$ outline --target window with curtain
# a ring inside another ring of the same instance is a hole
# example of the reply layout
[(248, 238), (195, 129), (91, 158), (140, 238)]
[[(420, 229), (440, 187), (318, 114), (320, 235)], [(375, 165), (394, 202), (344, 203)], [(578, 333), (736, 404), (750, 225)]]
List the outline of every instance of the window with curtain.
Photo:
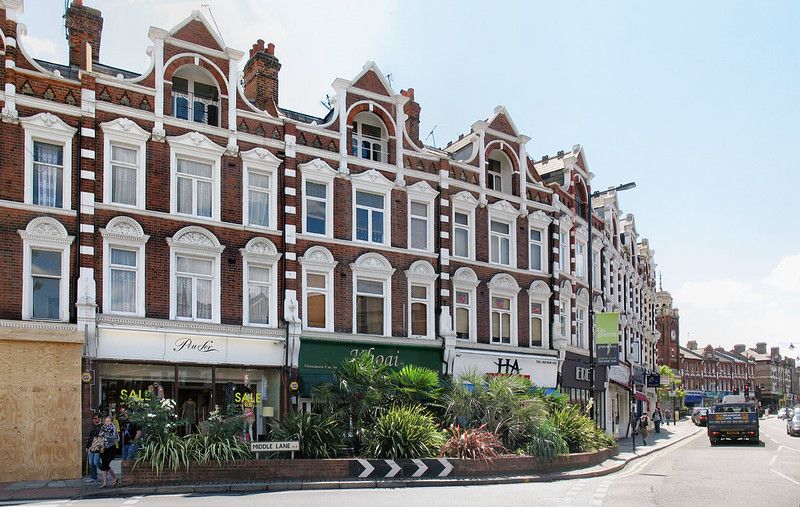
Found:
[(586, 310), (582, 308), (577, 308), (576, 313), (576, 337), (574, 345), (581, 348), (585, 348), (585, 335), (586, 331), (585, 326), (586, 321), (585, 320)]
[(327, 297), (327, 275), (320, 273), (308, 273), (306, 279), (306, 314), (307, 326), (310, 328), (325, 329), (327, 321), (326, 319)]
[(410, 216), (409, 247), (415, 249), (428, 250), (428, 227), (429, 229), (428, 206), (426, 203), (411, 201), (410, 206)]
[(586, 274), (586, 243), (576, 243), (575, 247), (576, 251), (575, 255), (576, 257), (576, 277), (584, 278)]
[(384, 205), (385, 199), (383, 195), (357, 191), (356, 194), (356, 239), (362, 241), (366, 241), (383, 244), (384, 240)]
[(454, 212), (453, 227), (453, 240), (454, 248), (453, 255), (459, 257), (468, 258), (470, 251), (470, 243), (469, 214), (458, 212)]
[(176, 256), (176, 277), (177, 309), (176, 314), (178, 318), (197, 320), (212, 320), (213, 280), (213, 261), (206, 259), (202, 259), (180, 256)]
[(116, 248), (110, 248), (110, 275), (111, 307), (111, 312), (136, 313), (136, 286), (137, 264), (137, 252), (133, 251)]
[(471, 310), (470, 297), (470, 293), (466, 291), (457, 291), (455, 293), (454, 305), (455, 311), (455, 327), (456, 337), (459, 339), (470, 340), (470, 314)]
[(371, 280), (360, 279), (356, 279), (356, 327), (357, 333), (364, 334), (373, 334), (382, 335), (384, 332), (384, 310), (385, 286), (384, 282)]
[(531, 228), (529, 232), (529, 257), (530, 269), (540, 271), (542, 270), (542, 230)]
[(531, 339), (530, 346), (542, 346), (543, 315), (543, 304), (540, 302), (531, 302), (531, 307), (530, 312), (531, 316), (530, 339)]
[(315, 234), (326, 235), (326, 229), (327, 184), (306, 181), (305, 186), (305, 201), (306, 217), (305, 232)]
[(34, 140), (33, 147), (33, 204), (59, 208), (63, 207), (63, 146), (50, 144)]
[(410, 289), (411, 325), (411, 334), (415, 336), (427, 336), (428, 332), (428, 287), (419, 285), (411, 285)]
[(212, 192), (213, 184), (211, 164), (178, 158), (177, 163), (177, 212), (202, 217), (212, 217)]
[(509, 223), (491, 220), (490, 225), (490, 261), (494, 263), (505, 265), (510, 265), (510, 254), (511, 226)]
[(253, 225), (269, 227), (270, 207), (271, 175), (249, 169), (248, 174), (248, 216), (249, 224)]
[(137, 204), (137, 187), (138, 153), (136, 149), (111, 144), (111, 170), (112, 174), (111, 191), (111, 200), (113, 203), (134, 206)]
[(492, 327), (491, 339), (492, 343), (510, 344), (510, 333), (512, 312), (511, 307), (511, 299), (504, 297), (495, 297), (491, 297), (491, 329)]
[(60, 320), (60, 291), (62, 259), (62, 252), (32, 249), (31, 254), (32, 300), (32, 315), (33, 319)]
[(249, 323), (267, 325), (271, 324), (270, 314), (271, 268), (263, 266), (257, 266), (250, 264), (248, 267), (248, 300), (249, 310), (248, 317)]
[(561, 272), (567, 272), (569, 265), (569, 237), (568, 232), (562, 231), (559, 236), (559, 268)]

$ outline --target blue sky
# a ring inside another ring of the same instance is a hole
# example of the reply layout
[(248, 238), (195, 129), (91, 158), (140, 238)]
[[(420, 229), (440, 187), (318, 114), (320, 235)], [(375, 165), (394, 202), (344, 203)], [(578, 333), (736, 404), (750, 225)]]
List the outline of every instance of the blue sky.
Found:
[[(148, 26), (169, 28), (208, 2), (227, 45), (246, 51), (258, 37), (275, 43), (281, 63), (281, 106), (313, 114), (325, 113), (320, 104), (335, 77), (355, 77), (366, 60), (374, 60), (385, 73), (391, 73), (395, 89), (414, 87), (422, 109), (423, 138), (434, 127), (438, 146), (466, 132), (474, 121), (488, 117), (496, 105), (506, 105), (519, 129), (532, 138), (527, 151), (537, 157), (580, 143), (585, 147), (595, 189), (634, 180), (639, 187), (620, 195), (623, 212), (634, 212), (640, 236), (649, 238), (667, 290), (671, 290), (681, 311), (682, 339), (727, 346), (764, 340), (788, 353), (789, 342), (800, 343), (796, 320), (800, 312), (800, 229), (795, 195), (800, 185), (800, 163), (793, 149), (800, 136), (800, 2), (620, 2), (492, 2), (258, 1), (84, 0), (102, 11), (105, 19), (101, 61), (140, 72), (145, 69)], [(27, 0), (23, 20), (29, 28), (24, 44), (37, 57), (62, 62), (66, 59), (61, 0)]]

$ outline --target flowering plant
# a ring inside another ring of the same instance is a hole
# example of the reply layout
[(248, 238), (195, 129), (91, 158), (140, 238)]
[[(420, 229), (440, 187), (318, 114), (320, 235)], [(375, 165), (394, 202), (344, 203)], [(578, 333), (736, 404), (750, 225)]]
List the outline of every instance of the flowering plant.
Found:
[(166, 399), (162, 400), (155, 398), (147, 399), (133, 399), (129, 401), (128, 413), (129, 419), (143, 430), (144, 438), (148, 438), (152, 436), (172, 433), (183, 423), (175, 412), (175, 401), (171, 399)]

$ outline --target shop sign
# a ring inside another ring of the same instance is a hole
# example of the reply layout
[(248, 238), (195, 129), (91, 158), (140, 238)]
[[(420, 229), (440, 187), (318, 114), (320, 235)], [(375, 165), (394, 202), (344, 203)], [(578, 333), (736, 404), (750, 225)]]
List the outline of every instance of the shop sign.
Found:
[(660, 386), (662, 387), (666, 387), (670, 386), (671, 382), (669, 376), (663, 375), (665, 376), (660, 376)]
[(651, 387), (656, 388), (660, 386), (662, 384), (660, 375), (658, 374), (650, 374), (648, 375), (647, 376), (647, 387)]
[(613, 312), (602, 312), (595, 314), (594, 320), (595, 332), (595, 364), (598, 366), (610, 366), (619, 364), (619, 313)]
[(633, 365), (633, 380), (634, 384), (639, 385), (644, 385), (646, 381), (646, 373), (645, 369), (639, 366)]
[(277, 452), (298, 451), (300, 450), (299, 441), (278, 441), (274, 442), (250, 442), (250, 450), (253, 452)]
[(630, 371), (628, 365), (615, 365), (608, 368), (609, 381), (610, 380), (625, 386), (629, 386), (630, 382)]
[(82, 373), (82, 381), (84, 384), (88, 384), (92, 382), (92, 373), (88, 371)]
[(457, 348), (454, 366), (456, 376), (470, 372), (476, 372), (491, 375), (521, 375), (531, 380), (533, 384), (539, 387), (555, 387), (557, 379), (558, 361), (556, 357), (515, 354), (508, 354), (501, 352), (479, 351), (469, 351)]
[(165, 354), (165, 359), (170, 359), (178, 361), (186, 361), (190, 360), (194, 362), (206, 363), (211, 362), (218, 362), (226, 356), (228, 343), (227, 339), (223, 338), (213, 338), (201, 336), (191, 336), (179, 335), (176, 337), (172, 336), (167, 338)]
[(575, 376), (576, 380), (581, 381), (585, 381), (589, 382), (591, 380), (590, 375), (590, 369), (582, 367), (575, 367)]

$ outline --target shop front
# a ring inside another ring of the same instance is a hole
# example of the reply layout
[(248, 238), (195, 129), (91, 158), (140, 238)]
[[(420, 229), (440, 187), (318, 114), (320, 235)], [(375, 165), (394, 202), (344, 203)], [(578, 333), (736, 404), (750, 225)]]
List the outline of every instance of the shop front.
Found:
[(482, 350), (461, 349), (457, 348), (455, 356), (454, 369), (456, 377), (463, 374), (472, 372), (491, 375), (521, 375), (528, 378), (535, 386), (545, 388), (553, 388), (557, 386), (558, 366), (558, 358), (557, 351), (553, 351), (553, 355), (512, 353), (501, 350), (494, 351)]
[(112, 413), (136, 399), (170, 399), (175, 401), (178, 416), (186, 422), (180, 432), (187, 433), (202, 431), (211, 413), (218, 409), (225, 413), (230, 411), (252, 414), (252, 422), (247, 437), (254, 440), (265, 438), (271, 418), (279, 416), (281, 397), (281, 373), (285, 355), (282, 339), (209, 335), (100, 328), (97, 357), (92, 366), (96, 380), (91, 393), (90, 406), (104, 413)]
[(609, 429), (611, 434), (618, 438), (622, 438), (628, 435), (630, 420), (631, 397), (630, 390), (631, 374), (630, 367), (624, 363), (617, 364), (608, 368), (609, 386), (610, 412), (610, 424)]
[[(605, 383), (607, 379), (607, 367), (594, 367), (594, 395), (592, 391), (590, 362), (588, 356), (566, 351), (561, 371), (561, 383), (562, 391), (569, 396), (571, 402), (580, 406), (585, 410), (592, 399), (595, 414), (605, 414)], [(601, 423), (605, 423), (603, 415), (599, 417)]]
[(369, 352), (376, 363), (383, 364), (393, 369), (400, 369), (406, 365), (414, 365), (431, 369), (438, 373), (442, 372), (442, 350), (439, 342), (425, 342), (420, 345), (372, 342), (357, 342), (352, 339), (319, 339), (302, 337), (299, 358), (299, 371), (300, 395), (304, 402), (310, 401), (312, 388), (317, 385), (334, 381), (333, 370), (347, 360), (356, 357), (365, 352)]

